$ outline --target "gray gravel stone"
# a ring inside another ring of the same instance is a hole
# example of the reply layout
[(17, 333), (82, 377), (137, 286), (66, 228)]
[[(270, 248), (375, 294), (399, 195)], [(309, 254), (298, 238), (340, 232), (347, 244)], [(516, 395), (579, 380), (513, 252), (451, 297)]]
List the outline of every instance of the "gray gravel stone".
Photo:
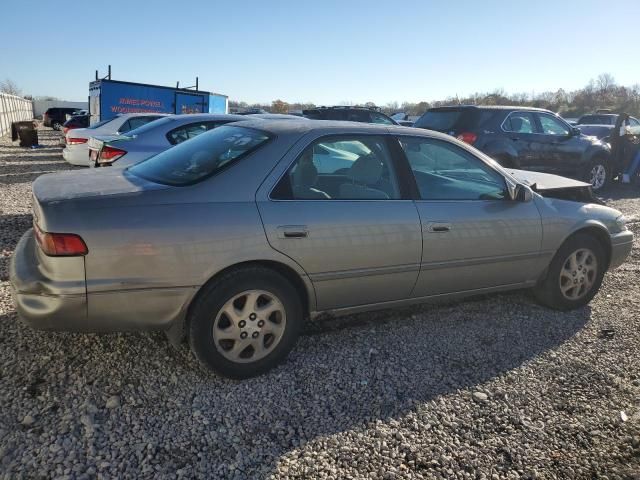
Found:
[[(637, 478), (640, 474), (640, 251), (637, 239), (629, 262), (606, 275), (601, 291), (586, 309), (559, 313), (537, 306), (526, 293), (513, 293), (314, 322), (309, 325), (288, 360), (276, 370), (245, 382), (229, 381), (203, 371), (185, 346), (173, 348), (161, 333), (88, 335), (34, 331), (17, 320), (8, 280), (8, 261), (19, 238), (31, 224), (31, 182), (42, 173), (73, 169), (61, 161), (58, 134), (46, 129), (38, 131), (44, 149), (24, 150), (0, 138), (0, 470), (0, 478), (133, 478), (408, 479)], [(640, 211), (639, 191), (614, 185), (604, 200), (630, 217)], [(640, 236), (638, 222), (629, 226)], [(29, 415), (35, 422), (20, 426)]]

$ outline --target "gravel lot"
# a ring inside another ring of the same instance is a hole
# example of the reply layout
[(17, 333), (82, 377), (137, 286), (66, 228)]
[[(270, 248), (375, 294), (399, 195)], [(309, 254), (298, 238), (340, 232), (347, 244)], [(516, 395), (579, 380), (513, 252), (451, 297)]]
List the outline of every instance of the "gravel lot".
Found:
[[(566, 314), (540, 308), (524, 293), (488, 296), (467, 301), (320, 321), (310, 325), (285, 365), (259, 378), (238, 382), (218, 378), (200, 369), (187, 348), (173, 349), (162, 334), (83, 335), (35, 332), (19, 322), (11, 302), (7, 266), (16, 242), (31, 223), (30, 184), (41, 173), (70, 169), (61, 159), (56, 132), (39, 130), (43, 149), (27, 151), (2, 138), (0, 145), (0, 478), (320, 478), (324, 479), (365, 478), (631, 478), (640, 479), (640, 252), (637, 240), (630, 262), (606, 276), (602, 290), (588, 308)], [(605, 201), (628, 215), (640, 213), (640, 192), (615, 186)], [(630, 226), (640, 238), (640, 223)]]

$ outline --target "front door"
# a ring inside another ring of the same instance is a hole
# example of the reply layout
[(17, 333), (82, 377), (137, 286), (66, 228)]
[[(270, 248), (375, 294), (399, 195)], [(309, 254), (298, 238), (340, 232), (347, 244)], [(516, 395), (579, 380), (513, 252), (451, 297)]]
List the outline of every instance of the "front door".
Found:
[(315, 288), (318, 311), (404, 299), (409, 297), (418, 276), (422, 245), (419, 217), (415, 205), (400, 182), (384, 136), (354, 135), (310, 139), (283, 159), (288, 168), (273, 189), (266, 185), (258, 192), (258, 206), (268, 240), (272, 247), (296, 261), (308, 274)]
[(205, 101), (203, 96), (201, 95), (178, 92), (176, 94), (176, 106), (175, 113), (178, 114), (206, 113), (205, 106)]
[(571, 127), (566, 123), (547, 113), (536, 113), (541, 133), (541, 140), (543, 143), (540, 171), (567, 176), (575, 176), (580, 170), (582, 155), (584, 148), (583, 141), (579, 135), (573, 135)]
[(419, 278), (412, 296), (418, 297), (514, 285), (536, 279), (543, 270), (539, 259), (542, 239), (541, 219), (534, 201), (522, 202), (510, 200), (507, 193), (505, 177), (468, 151), (456, 145), (438, 139), (419, 137), (401, 137), (400, 142), (415, 177), (420, 198), (416, 202), (421, 221), (423, 236), (423, 253)]

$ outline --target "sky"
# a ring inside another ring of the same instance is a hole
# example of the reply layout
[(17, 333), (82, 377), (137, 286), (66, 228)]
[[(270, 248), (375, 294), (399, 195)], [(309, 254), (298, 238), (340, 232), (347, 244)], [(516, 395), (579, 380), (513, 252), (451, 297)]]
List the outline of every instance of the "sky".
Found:
[(579, 89), (601, 73), (609, 73), (622, 85), (640, 84), (640, 49), (634, 41), (640, 17), (640, 1), (633, 0), (614, 8), (601, 0), (539, 0), (528, 2), (488, 0), (466, 1), (390, 0), (306, 0), (152, 1), (63, 2), (22, 0), (5, 2), (0, 23), (0, 80), (12, 79), (25, 94), (79, 101), (85, 100), (97, 68), (102, 76), (112, 64), (112, 79), (161, 85), (193, 85), (198, 75), (200, 89), (225, 94), (232, 100), (267, 103), (278, 98), (290, 102), (312, 102), (316, 104), (412, 102), (428, 101), (502, 89), (509, 94)]

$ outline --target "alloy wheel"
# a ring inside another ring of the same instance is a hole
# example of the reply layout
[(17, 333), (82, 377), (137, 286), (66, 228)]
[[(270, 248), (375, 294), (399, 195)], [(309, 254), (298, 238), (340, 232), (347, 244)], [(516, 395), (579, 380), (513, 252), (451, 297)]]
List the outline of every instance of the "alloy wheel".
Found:
[(249, 290), (239, 294), (228, 300), (217, 314), (213, 327), (213, 335), (216, 349), (227, 359), (236, 363), (247, 363), (259, 360), (270, 354), (280, 342), (284, 333), (286, 325), (286, 313), (282, 302), (272, 293), (261, 290)]
[(582, 248), (571, 253), (564, 263), (560, 273), (559, 283), (562, 294), (566, 299), (574, 301), (584, 297), (590, 291), (596, 280), (598, 272), (598, 263), (594, 252), (586, 248)]
[(606, 176), (607, 174), (605, 166), (601, 164), (597, 164), (592, 167), (590, 174), (590, 182), (594, 190), (597, 190), (603, 187), (606, 181)]

